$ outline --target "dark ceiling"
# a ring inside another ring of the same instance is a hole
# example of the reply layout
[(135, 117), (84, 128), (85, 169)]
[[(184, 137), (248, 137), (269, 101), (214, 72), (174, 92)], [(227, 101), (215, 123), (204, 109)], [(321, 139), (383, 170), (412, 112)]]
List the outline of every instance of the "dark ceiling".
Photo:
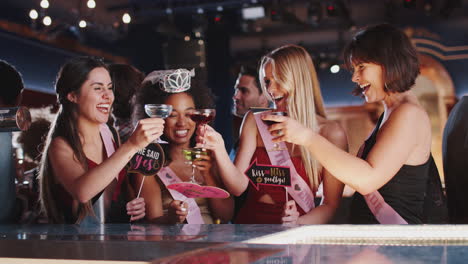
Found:
[[(162, 42), (172, 39), (184, 39), (187, 35), (194, 39), (204, 39), (208, 27), (214, 25), (229, 35), (230, 51), (234, 56), (248, 54), (252, 51), (262, 52), (288, 42), (300, 44), (309, 48), (325, 52), (338, 53), (355, 29), (369, 24), (388, 22), (402, 27), (409, 26), (424, 27), (443, 33), (446, 28), (457, 29), (459, 33), (449, 38), (460, 38), (462, 42), (468, 43), (468, 0), (280, 0), (240, 0), (236, 1), (202, 0), (95, 0), (96, 8), (90, 10), (87, 6), (88, 0), (50, 0), (50, 7), (46, 10), (40, 8), (40, 0), (2, 0), (0, 4), (0, 18), (23, 24), (32, 25), (28, 14), (33, 7), (42, 15), (50, 15), (54, 21), (50, 27), (43, 26), (39, 18), (34, 26), (36, 31), (40, 31), (53, 37), (61, 34), (76, 38), (86, 45), (95, 46), (119, 53), (116, 44), (123, 40), (127, 42), (132, 42), (132, 31), (143, 32), (148, 36), (153, 35)], [(265, 9), (265, 17), (253, 20), (243, 19), (242, 9), (259, 6)], [(129, 13), (133, 19), (129, 25), (123, 25), (122, 20), (123, 13)], [(77, 25), (82, 18), (88, 22), (87, 28), (81, 30)]]

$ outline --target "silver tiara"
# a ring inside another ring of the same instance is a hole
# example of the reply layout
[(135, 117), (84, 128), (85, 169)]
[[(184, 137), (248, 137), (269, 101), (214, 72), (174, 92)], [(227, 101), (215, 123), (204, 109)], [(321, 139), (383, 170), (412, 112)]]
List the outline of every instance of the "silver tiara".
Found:
[(186, 69), (177, 69), (175, 70), (164, 70), (154, 71), (148, 74), (143, 81), (143, 83), (150, 81), (153, 85), (159, 83), (162, 90), (169, 93), (178, 93), (183, 92), (191, 88), (191, 77), (195, 76), (194, 68), (190, 71)]

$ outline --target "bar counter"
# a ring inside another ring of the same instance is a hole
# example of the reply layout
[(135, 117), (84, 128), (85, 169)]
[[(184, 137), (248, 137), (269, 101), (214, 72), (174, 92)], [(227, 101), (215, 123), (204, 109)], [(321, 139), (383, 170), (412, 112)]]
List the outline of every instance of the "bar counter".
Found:
[(342, 225), (302, 226), (267, 225), (174, 225), (126, 224), (106, 224), (95, 226), (61, 225), (0, 225), (0, 263), (229, 263), (299, 264), (310, 263), (468, 263), (468, 225), (424, 225), (418, 226)]

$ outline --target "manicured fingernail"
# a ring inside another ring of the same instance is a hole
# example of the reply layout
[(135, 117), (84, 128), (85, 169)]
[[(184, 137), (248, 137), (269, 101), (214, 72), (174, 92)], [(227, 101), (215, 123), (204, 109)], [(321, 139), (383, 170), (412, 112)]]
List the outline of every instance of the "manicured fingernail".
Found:
[(181, 208), (181, 211), (185, 211), (184, 212), (188, 210), (185, 208)]

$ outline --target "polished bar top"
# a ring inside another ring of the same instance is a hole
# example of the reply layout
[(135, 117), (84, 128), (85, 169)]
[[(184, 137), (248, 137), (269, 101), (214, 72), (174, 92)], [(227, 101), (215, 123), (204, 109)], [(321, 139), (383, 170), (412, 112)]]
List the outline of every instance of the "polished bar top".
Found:
[(468, 258), (468, 226), (361, 226), (339, 225), (304, 226), (262, 225), (189, 225), (108, 224), (95, 226), (57, 225), (31, 225), (27, 226), (9, 225), (0, 225), (0, 263), (80, 263), (84, 261), (100, 263), (104, 260), (113, 262), (168, 263), (313, 263), (465, 263)]

